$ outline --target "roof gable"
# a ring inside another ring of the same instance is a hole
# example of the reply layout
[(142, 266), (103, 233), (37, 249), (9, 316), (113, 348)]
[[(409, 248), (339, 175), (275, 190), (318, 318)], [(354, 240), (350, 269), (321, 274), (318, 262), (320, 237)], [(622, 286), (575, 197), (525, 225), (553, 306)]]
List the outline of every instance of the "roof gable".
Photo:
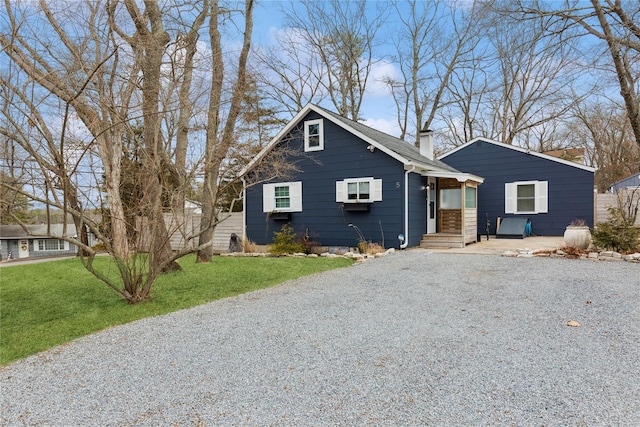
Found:
[(614, 190), (620, 188), (628, 186), (631, 187), (635, 187), (639, 185), (640, 185), (640, 174), (636, 173), (629, 176), (616, 182), (609, 187)]
[(597, 169), (591, 167), (567, 160), (519, 147), (489, 139), (488, 138), (478, 137), (438, 157), (438, 159), (444, 159), (448, 156), (454, 153), (464, 149), (474, 144), (478, 141), (482, 141), (488, 143), (493, 144), (499, 147), (512, 150), (544, 159), (565, 165), (588, 171), (593, 173)]
[(312, 104), (308, 104), (290, 121), (276, 135), (241, 172), (242, 176), (250, 170), (278, 143), (289, 133), (312, 111), (316, 113), (388, 155), (406, 166), (414, 166), (421, 169), (455, 173), (460, 172), (439, 160), (431, 160), (421, 155), (418, 148), (404, 141), (355, 121), (343, 117), (333, 112)]

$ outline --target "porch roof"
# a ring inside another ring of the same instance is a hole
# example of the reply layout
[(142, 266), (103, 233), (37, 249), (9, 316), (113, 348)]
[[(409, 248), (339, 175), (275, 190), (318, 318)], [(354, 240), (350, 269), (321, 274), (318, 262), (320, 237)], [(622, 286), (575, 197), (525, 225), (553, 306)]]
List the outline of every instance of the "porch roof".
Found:
[(463, 183), (469, 181), (476, 182), (474, 183), (481, 184), (484, 182), (484, 178), (469, 173), (453, 172), (426, 171), (423, 175), (431, 177), (442, 178), (452, 178), (457, 180), (458, 182)]

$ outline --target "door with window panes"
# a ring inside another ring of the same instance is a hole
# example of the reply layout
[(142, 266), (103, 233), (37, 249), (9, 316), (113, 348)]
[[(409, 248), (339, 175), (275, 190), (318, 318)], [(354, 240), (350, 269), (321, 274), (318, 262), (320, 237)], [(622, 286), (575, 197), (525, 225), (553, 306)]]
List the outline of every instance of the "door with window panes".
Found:
[(429, 177), (427, 181), (427, 215), (428, 216), (427, 223), (427, 234), (433, 234), (437, 232), (437, 220), (436, 216), (437, 210), (437, 201), (436, 178)]

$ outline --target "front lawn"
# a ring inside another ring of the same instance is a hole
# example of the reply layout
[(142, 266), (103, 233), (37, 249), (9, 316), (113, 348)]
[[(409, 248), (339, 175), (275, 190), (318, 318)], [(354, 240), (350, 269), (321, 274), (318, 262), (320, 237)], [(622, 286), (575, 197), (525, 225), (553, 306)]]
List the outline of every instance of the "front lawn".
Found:
[[(351, 260), (340, 258), (249, 258), (215, 257), (210, 264), (196, 264), (192, 255), (179, 260), (184, 271), (166, 275), (158, 278), (152, 290), (153, 301), (130, 306), (115, 293), (85, 270), (78, 259), (68, 259), (37, 264), (11, 266), (0, 269), (0, 366), (111, 326), (122, 324), (146, 317), (164, 314), (219, 299), (275, 285), (290, 279), (345, 266), (351, 265)], [(106, 257), (95, 260), (109, 269), (110, 259)]]

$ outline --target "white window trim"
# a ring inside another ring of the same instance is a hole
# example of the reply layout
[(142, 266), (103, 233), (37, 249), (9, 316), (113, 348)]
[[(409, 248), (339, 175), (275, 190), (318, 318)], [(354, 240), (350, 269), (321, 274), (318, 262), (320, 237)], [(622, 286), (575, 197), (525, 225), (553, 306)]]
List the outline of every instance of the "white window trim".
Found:
[[(37, 239), (33, 240), (33, 251), (36, 252), (59, 252), (68, 251), (69, 249), (69, 242), (67, 241), (53, 237), (49, 239)], [(48, 240), (54, 240), (63, 241), (63, 245), (62, 249), (58, 248), (60, 249), (50, 250), (46, 249), (46, 245), (45, 241)], [(39, 244), (42, 240), (44, 249), (39, 249)]]
[[(510, 214), (522, 215), (533, 214), (548, 213), (548, 181), (519, 181), (517, 182), (505, 183), (505, 213)], [(517, 211), (517, 189), (519, 185), (531, 185), (534, 184), (535, 204), (534, 211)]]
[[(304, 121), (304, 151), (306, 152), (319, 151), (324, 150), (324, 138), (323, 123), (323, 119), (318, 119), (314, 120)], [(317, 147), (313, 147), (309, 146), (309, 129), (310, 125), (315, 125), (313, 124), (318, 124), (319, 134), (318, 133), (319, 140), (319, 144)]]
[[(367, 177), (363, 178), (351, 178), (340, 181), (336, 181), (336, 202), (341, 203), (370, 203), (380, 201), (382, 201), (382, 179), (375, 179), (372, 177)], [(347, 188), (349, 183), (360, 183), (363, 182), (368, 182), (370, 186), (370, 199), (362, 199), (352, 200), (348, 199), (348, 193)]]
[[(288, 212), (302, 212), (302, 181), (297, 181), (295, 182), (286, 182), (263, 184), (263, 212), (267, 213)], [(290, 208), (283, 208), (275, 209), (275, 187), (289, 186), (289, 190)]]

